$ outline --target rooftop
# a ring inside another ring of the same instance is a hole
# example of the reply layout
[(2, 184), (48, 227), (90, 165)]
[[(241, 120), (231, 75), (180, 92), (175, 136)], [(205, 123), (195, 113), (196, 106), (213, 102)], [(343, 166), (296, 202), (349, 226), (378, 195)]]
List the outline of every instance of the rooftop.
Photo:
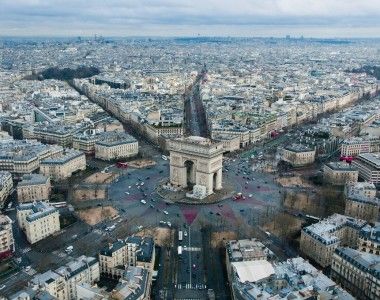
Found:
[(376, 277), (380, 281), (380, 256), (372, 254), (366, 252), (362, 252), (348, 247), (344, 247), (342, 248), (338, 248), (335, 250), (335, 254), (343, 258), (361, 270), (361, 271), (369, 273)]
[(28, 203), (24, 203), (20, 204), (17, 208), (18, 211), (26, 210), (27, 211), (31, 211), (31, 212), (26, 218), (27, 222), (32, 222), (36, 220), (47, 216), (56, 212), (58, 212), (58, 209), (57, 209), (46, 202), (38, 201), (39, 202)]
[(313, 149), (308, 146), (301, 144), (292, 144), (287, 146), (286, 146), (283, 148), (289, 151), (296, 152), (309, 152), (314, 151)]
[(319, 222), (303, 228), (302, 231), (312, 236), (312, 237), (325, 244), (332, 244), (341, 241), (336, 232), (346, 226), (354, 227), (359, 229), (363, 227), (367, 224), (364, 220), (352, 218), (344, 215), (337, 214), (333, 214), (327, 218), (322, 220)]
[(46, 184), (49, 178), (49, 177), (39, 174), (31, 173), (33, 174), (27, 174), (22, 176), (22, 180), (18, 183), (18, 186), (24, 186), (35, 185)]
[(352, 166), (352, 165), (345, 162), (330, 162), (325, 165), (327, 166), (331, 169), (337, 171), (348, 171), (346, 172), (358, 171), (356, 167)]

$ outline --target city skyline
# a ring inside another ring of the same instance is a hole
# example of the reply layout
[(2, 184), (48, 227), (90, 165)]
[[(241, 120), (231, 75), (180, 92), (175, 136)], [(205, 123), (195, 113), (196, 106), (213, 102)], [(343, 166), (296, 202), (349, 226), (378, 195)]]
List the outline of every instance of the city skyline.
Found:
[(26, 0), (12, 1), (4, 0), (2, 4), (2, 9), (0, 13), (0, 36), (91, 36), (95, 34), (108, 36), (207, 36), (264, 37), (282, 37), (286, 35), (325, 38), (349, 38), (360, 37), (373, 38), (380, 37), (380, 2), (371, 0), (359, 1), (349, 1), (337, 0), (333, 1), (291, 0), (250, 1), (246, 0), (232, 1), (196, 0), (191, 2), (166, 0), (152, 1), (148, 0), (140, 1), (121, 1), (117, 0), (109, 1), (105, 4), (101, 1), (60, 1)]

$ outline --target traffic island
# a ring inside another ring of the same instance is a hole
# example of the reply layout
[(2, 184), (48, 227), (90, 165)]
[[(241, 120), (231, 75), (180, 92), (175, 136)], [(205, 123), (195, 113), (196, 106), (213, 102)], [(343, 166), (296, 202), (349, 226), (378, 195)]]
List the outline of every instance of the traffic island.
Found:
[(156, 190), (157, 194), (163, 198), (165, 202), (172, 203), (192, 204), (196, 205), (211, 204), (220, 202), (226, 199), (231, 198), (236, 194), (237, 188), (233, 183), (228, 181), (223, 183), (223, 188), (214, 192), (214, 193), (207, 196), (202, 199), (197, 199), (188, 196), (192, 189), (182, 189), (171, 186), (168, 179), (165, 179), (158, 183)]

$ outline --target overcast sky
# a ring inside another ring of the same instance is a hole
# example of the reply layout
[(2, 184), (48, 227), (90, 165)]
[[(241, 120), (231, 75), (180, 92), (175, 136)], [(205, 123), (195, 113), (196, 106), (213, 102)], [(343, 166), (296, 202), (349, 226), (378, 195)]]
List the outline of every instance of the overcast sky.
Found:
[(287, 34), (294, 36), (304, 35), (306, 37), (380, 37), (380, 0), (0, 0), (0, 36), (90, 36), (95, 34), (107, 36), (195, 36), (199, 35), (220, 36), (283, 36)]

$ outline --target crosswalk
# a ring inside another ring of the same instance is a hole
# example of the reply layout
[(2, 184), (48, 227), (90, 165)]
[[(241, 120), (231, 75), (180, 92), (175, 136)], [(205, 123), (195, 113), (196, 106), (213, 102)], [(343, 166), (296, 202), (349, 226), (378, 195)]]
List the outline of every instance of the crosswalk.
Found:
[(204, 284), (193, 284), (188, 283), (184, 284), (180, 284), (176, 285), (176, 288), (180, 290), (183, 289), (205, 289), (208, 287)]
[(201, 251), (201, 248), (197, 247), (189, 247), (182, 249), (185, 251), (193, 252), (197, 252)]
[(31, 248), (29, 247), (25, 248), (22, 250), (23, 255), (24, 254), (25, 254), (29, 252), (30, 250), (31, 252)]

